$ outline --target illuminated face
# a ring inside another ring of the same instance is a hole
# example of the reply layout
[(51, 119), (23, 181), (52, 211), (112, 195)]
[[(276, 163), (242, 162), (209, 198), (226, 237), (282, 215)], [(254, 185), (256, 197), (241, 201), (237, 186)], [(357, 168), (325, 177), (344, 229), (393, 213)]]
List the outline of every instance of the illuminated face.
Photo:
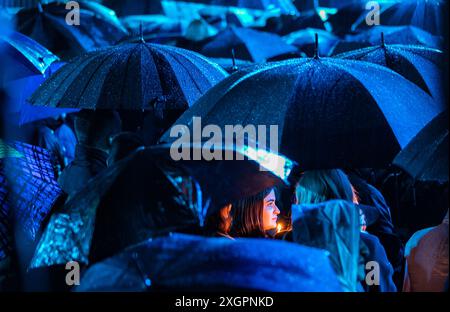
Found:
[(276, 198), (274, 190), (273, 190), (264, 198), (263, 219), (263, 227), (265, 231), (268, 230), (273, 229), (277, 227), (277, 221), (280, 211), (276, 205)]

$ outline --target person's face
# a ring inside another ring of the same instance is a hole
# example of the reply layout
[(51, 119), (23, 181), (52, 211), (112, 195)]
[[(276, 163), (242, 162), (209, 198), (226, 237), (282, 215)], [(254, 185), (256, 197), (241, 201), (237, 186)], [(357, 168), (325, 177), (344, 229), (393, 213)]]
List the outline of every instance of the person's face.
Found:
[(263, 227), (265, 231), (268, 230), (276, 228), (277, 224), (278, 214), (279, 216), (280, 211), (276, 205), (276, 198), (274, 190), (273, 190), (264, 198), (263, 217)]

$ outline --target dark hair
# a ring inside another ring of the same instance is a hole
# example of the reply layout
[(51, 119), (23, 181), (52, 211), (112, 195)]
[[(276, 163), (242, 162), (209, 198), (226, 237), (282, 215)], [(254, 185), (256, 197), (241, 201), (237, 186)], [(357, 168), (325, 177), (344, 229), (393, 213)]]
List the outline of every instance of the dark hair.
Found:
[(265, 233), (262, 220), (264, 204), (264, 198), (275, 188), (268, 188), (259, 193), (237, 201), (232, 204), (231, 213), (232, 219), (232, 223), (230, 232), (232, 237), (264, 237)]
[(121, 120), (119, 115), (117, 112), (109, 110), (87, 111), (84, 110), (76, 114), (74, 121), (74, 127), (78, 143), (108, 151), (110, 144), (110, 138), (121, 131)]
[(329, 170), (322, 170), (306, 171), (300, 179), (297, 185), (296, 191), (297, 199), (300, 204), (313, 204), (335, 199), (341, 199), (356, 202), (356, 194), (346, 174), (341, 169), (331, 169)]

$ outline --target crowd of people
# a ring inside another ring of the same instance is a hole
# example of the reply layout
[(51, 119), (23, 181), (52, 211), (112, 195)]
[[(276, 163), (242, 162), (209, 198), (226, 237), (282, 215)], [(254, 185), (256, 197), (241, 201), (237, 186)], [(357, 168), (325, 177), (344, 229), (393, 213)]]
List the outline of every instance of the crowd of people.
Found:
[[(84, 109), (40, 119), (26, 124), (15, 124), (6, 111), (0, 110), (0, 120), (5, 123), (0, 142), (0, 181), (0, 198), (4, 206), (0, 211), (0, 291), (38, 291), (197, 290), (228, 290), (390, 292), (448, 292), (448, 175), (445, 183), (417, 183), (403, 171), (392, 165), (387, 168), (328, 168), (308, 170), (295, 166), (286, 180), (267, 170), (268, 181), (241, 186), (230, 175), (242, 180), (259, 171), (259, 167), (250, 165), (240, 172), (227, 172), (220, 163), (199, 173), (194, 171), (203, 165), (203, 160), (193, 169), (183, 162), (170, 160), (168, 149), (163, 156), (156, 152), (162, 133), (167, 132), (183, 111), (171, 110), (166, 98), (155, 101), (150, 108), (137, 110), (111, 109)], [(35, 194), (12, 179), (9, 170), (6, 159), (11, 156), (14, 141), (24, 142), (50, 155), (53, 170), (51, 178), (42, 179), (44, 185), (52, 184), (57, 193), (50, 199), (43, 199), (44, 187)], [(200, 39), (176, 38), (177, 46), (201, 51), (215, 37), (207, 31), (209, 26), (227, 23), (246, 29), (236, 12), (218, 20), (205, 14), (191, 24), (191, 32), (198, 32)], [(402, 218), (407, 212), (413, 196), (415, 208), (434, 220), (441, 217), (442, 223), (415, 232), (423, 223), (408, 225)], [(267, 32), (282, 32), (300, 21), (291, 16), (274, 16), (267, 18), (266, 23), (252, 29)], [(242, 67), (251, 72), (251, 60), (236, 60), (233, 49), (231, 64), (222, 67), (237, 78), (229, 84), (238, 84)], [(267, 56), (263, 62), (310, 56), (305, 51), (286, 51), (272, 58)], [(38, 223), (32, 239), (23, 234), (32, 227), (23, 221), (23, 210), (35, 210), (31, 223)], [(68, 283), (68, 262), (81, 265), (81, 280)], [(153, 51), (154, 64), (173, 70), (171, 62)], [(162, 89), (174, 89), (181, 94), (187, 90), (160, 77)], [(286, 287), (266, 282), (273, 273), (286, 279)], [(145, 35), (140, 24), (140, 41), (153, 40), (155, 34)], [(162, 37), (155, 41), (169, 46), (174, 36)], [(209, 187), (220, 180), (225, 187), (218, 192)], [(48, 211), (40, 212), (41, 199), (51, 206)], [(9, 95), (1, 90), (0, 103), (7, 103)], [(21, 208), (18, 198), (28, 198), (27, 208)], [(320, 284), (321, 274), (314, 270), (327, 272), (327, 280)], [(426, 198), (430, 188), (440, 197)], [(95, 65), (99, 68), (108, 61), (105, 56)], [(283, 262), (283, 258), (296, 261), (295, 267)], [(318, 41), (316, 36), (314, 55), (318, 60)], [(195, 257), (203, 258), (202, 267), (197, 266)], [(210, 60), (225, 61), (219, 56), (211, 55)], [(193, 81), (207, 80), (189, 74)], [(242, 166), (259, 161), (246, 159)], [(421, 202), (416, 204), (416, 190)], [(148, 65), (142, 72), (151, 71)], [(157, 106), (164, 105), (159, 113)]]

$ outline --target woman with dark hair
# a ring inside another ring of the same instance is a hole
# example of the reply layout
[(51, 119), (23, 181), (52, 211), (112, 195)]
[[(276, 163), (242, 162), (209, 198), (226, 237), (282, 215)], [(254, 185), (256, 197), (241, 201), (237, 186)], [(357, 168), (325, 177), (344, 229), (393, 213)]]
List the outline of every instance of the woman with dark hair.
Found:
[(276, 205), (276, 197), (274, 188), (269, 188), (257, 194), (234, 202), (231, 206), (231, 214), (232, 222), (230, 231), (231, 237), (268, 237), (267, 232), (276, 228), (277, 226), (277, 221), (280, 211)]

